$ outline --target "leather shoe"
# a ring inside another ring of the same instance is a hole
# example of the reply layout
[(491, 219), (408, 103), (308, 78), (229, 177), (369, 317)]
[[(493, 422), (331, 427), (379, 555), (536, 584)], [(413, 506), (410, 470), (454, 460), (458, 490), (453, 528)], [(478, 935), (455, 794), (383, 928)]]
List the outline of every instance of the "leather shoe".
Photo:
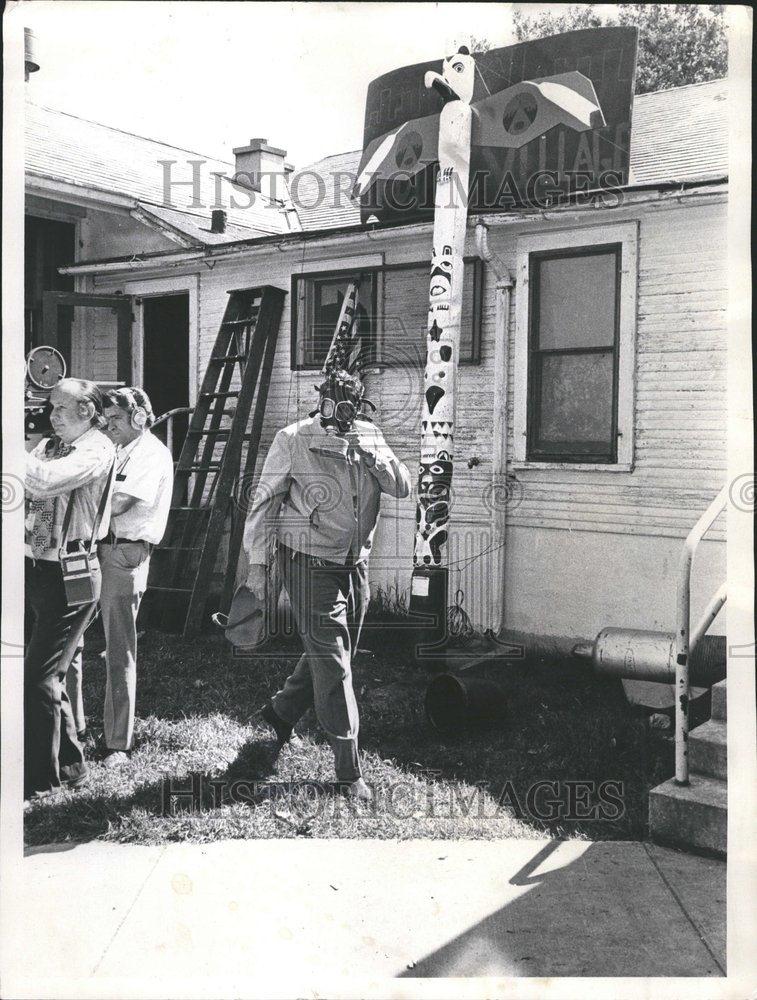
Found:
[(268, 702), (259, 713), (262, 719), (274, 730), (279, 746), (281, 747), (290, 741), (292, 737), (294, 727), (279, 716), (273, 707), (272, 702)]
[(127, 763), (128, 763), (129, 757), (125, 751), (117, 750), (109, 750), (103, 759), (104, 766), (108, 769), (115, 769)]

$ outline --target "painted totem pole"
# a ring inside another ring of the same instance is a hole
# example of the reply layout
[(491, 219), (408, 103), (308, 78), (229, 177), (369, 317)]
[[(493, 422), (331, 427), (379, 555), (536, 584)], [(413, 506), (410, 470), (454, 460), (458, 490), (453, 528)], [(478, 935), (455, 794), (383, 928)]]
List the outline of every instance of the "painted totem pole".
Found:
[(421, 429), (421, 444), (411, 598), (411, 610), (427, 612), (444, 606), (447, 589), (447, 571), (443, 564), (449, 514), (454, 454), (455, 382), (459, 352), (463, 288), (463, 261), (467, 219), (472, 119), (471, 101), (475, 77), (475, 61), (464, 48), (443, 63), (442, 74), (427, 72), (424, 85), (438, 91), (446, 102), (439, 116), (438, 151), (439, 167), (435, 199), (427, 336), (427, 360), (424, 377)]
[[(428, 639), (445, 638), (448, 583), (447, 552), (454, 456), (455, 386), (460, 343), (467, 213), (510, 209), (507, 198), (515, 198), (515, 206), (534, 203), (543, 208), (544, 185), (551, 186), (549, 197), (570, 193), (573, 174), (601, 189), (606, 164), (616, 166), (611, 185), (627, 180), (630, 142), (630, 109), (637, 43), (635, 28), (580, 31), (482, 53), (479, 67), (465, 48), (442, 62), (440, 73), (429, 64), (406, 67), (380, 77), (369, 86), (363, 152), (353, 193), (360, 204), (362, 221), (408, 218), (428, 211), (423, 196), (425, 180), (437, 165), (433, 237), (421, 427), (421, 442), (410, 610), (429, 624)], [(592, 79), (603, 87), (613, 114), (606, 120)], [(422, 71), (425, 91), (417, 83)]]

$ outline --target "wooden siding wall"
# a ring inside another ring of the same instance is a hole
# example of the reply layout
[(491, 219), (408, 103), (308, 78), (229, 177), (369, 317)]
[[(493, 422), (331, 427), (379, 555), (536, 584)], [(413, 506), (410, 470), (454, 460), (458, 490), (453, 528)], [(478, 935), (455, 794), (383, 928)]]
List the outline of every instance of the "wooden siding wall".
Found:
[[(699, 196), (651, 201), (594, 214), (491, 228), (488, 240), (498, 268), (515, 274), (517, 238), (520, 233), (575, 227), (639, 220), (639, 265), (635, 387), (635, 463), (632, 471), (511, 468), (515, 317), (518, 289), (511, 295), (508, 388), (508, 471), (516, 478), (515, 501), (507, 509), (507, 522), (513, 527), (682, 539), (724, 481), (726, 470), (726, 192)], [(487, 607), (493, 572), (501, 572), (501, 551), (482, 555), (495, 544), (491, 534), (496, 274), (493, 265), (485, 266), (480, 364), (459, 369), (451, 542), (452, 587), (465, 590), (465, 608), (479, 627), (490, 625)], [(297, 250), (279, 247), (201, 269), (197, 380), (201, 380), (227, 300), (227, 290), (271, 283), (289, 291), (292, 272), (306, 264), (314, 270), (328, 270), (339, 258), (383, 251), (386, 264), (424, 260), (430, 253), (429, 233), (410, 237), (402, 232), (344, 237), (339, 249), (311, 244)], [(367, 393), (378, 405), (378, 420), (391, 446), (409, 466), (414, 480), (417, 472), (422, 383), (421, 351), (418, 363), (374, 370), (367, 376)], [(290, 371), (290, 300), (286, 298), (260, 451), (259, 469), (276, 430), (307, 415), (315, 400), (316, 373)], [(398, 501), (386, 496), (372, 563), (372, 584), (409, 586), (415, 509), (414, 498)], [(388, 340), (395, 342), (404, 326), (421, 345), (425, 318), (417, 283), (424, 275), (411, 271), (387, 273), (382, 281)], [(119, 287), (118, 281), (97, 279), (97, 291)], [(710, 537), (723, 540), (725, 525), (721, 517)], [(476, 252), (471, 228), (467, 253)]]
[[(522, 500), (509, 517), (510, 523), (565, 529), (683, 537), (723, 484), (726, 471), (726, 350), (727, 262), (725, 202), (707, 203), (666, 204), (640, 213), (634, 436), (634, 468), (632, 472), (590, 472), (552, 469), (515, 471), (522, 486)], [(508, 455), (512, 454), (512, 405), (515, 376), (511, 338), (508, 398), (510, 402)], [(722, 517), (710, 537), (725, 537)]]

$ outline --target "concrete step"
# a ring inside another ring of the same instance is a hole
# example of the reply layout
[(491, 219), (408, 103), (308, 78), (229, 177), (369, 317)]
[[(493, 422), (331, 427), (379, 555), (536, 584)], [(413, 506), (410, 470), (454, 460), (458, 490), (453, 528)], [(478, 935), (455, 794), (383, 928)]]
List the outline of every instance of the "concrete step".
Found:
[(714, 684), (711, 690), (712, 695), (711, 708), (711, 718), (723, 721), (727, 721), (727, 696), (726, 679)]
[(708, 851), (723, 856), (727, 854), (727, 786), (725, 781), (699, 774), (691, 774), (689, 786), (678, 786), (672, 778), (651, 790), (649, 801), (649, 823), (651, 838), (659, 842), (685, 848)]
[(710, 720), (690, 731), (688, 743), (689, 755), (689, 765), (691, 772), (721, 779), (727, 781), (727, 723), (716, 719)]

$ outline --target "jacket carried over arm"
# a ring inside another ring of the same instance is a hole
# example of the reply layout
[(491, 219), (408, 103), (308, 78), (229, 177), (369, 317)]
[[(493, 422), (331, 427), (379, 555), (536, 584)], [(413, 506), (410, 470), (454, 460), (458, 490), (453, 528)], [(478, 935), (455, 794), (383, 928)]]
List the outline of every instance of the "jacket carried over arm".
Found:
[(342, 564), (351, 551), (356, 559), (365, 560), (369, 557), (380, 508), (380, 493), (385, 493), (396, 498), (408, 497), (411, 489), (410, 475), (405, 465), (396, 458), (375, 425), (360, 421), (361, 453), (351, 450), (346, 439), (325, 433), (318, 418), (309, 418), (277, 432), (266, 458), (255, 494), (248, 510), (243, 543), (250, 564), (266, 564), (275, 538), (290, 548)]

